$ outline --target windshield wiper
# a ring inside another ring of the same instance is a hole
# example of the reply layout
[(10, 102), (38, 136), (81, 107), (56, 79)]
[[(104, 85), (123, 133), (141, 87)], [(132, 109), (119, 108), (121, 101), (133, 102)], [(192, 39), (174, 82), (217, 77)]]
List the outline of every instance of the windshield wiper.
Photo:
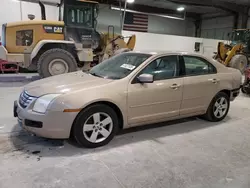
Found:
[(98, 75), (95, 73), (88, 73), (91, 74), (93, 76), (94, 76), (98, 77), (103, 78), (102, 76)]

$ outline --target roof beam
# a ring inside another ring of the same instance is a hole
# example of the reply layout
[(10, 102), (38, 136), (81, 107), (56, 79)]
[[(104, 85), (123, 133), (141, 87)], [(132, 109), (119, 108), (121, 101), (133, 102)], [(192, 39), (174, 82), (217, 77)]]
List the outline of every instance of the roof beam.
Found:
[[(127, 4), (127, 9), (133, 10), (135, 11), (147, 13), (151, 14), (166, 15), (172, 16), (175, 15), (180, 15), (182, 14), (176, 11), (176, 10), (161, 8), (146, 5), (136, 4), (138, 3), (135, 3), (131, 4)], [(119, 0), (97, 0), (99, 3), (108, 4), (119, 7)], [(195, 20), (200, 19), (201, 15), (196, 13), (186, 12), (186, 16), (187, 18), (191, 18)], [(122, 9), (124, 6), (124, 2), (122, 2)]]

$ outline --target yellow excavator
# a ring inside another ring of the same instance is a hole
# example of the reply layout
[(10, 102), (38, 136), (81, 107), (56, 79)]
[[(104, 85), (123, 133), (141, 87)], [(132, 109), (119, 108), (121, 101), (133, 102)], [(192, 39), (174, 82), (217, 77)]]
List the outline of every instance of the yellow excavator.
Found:
[[(28, 15), (30, 21), (23, 21), (12, 23), (3, 24), (0, 48), (0, 59), (7, 61), (16, 63), (23, 68), (26, 68), (30, 70), (37, 70), (41, 77), (46, 77), (75, 71), (79, 69), (89, 70), (93, 66), (114, 55), (115, 54), (133, 50), (135, 45), (136, 39), (135, 35), (125, 37), (114, 33), (114, 27), (109, 25), (107, 33), (96, 32), (98, 12), (99, 14), (99, 2), (82, 0), (61, 0), (59, 7), (59, 21), (50, 21), (46, 19), (45, 5), (40, 1), (42, 20), (34, 20), (34, 15)], [(128, 38), (128, 42), (125, 42), (125, 38)]]
[(248, 29), (236, 29), (238, 30), (234, 30), (231, 34), (231, 43), (229, 44), (224, 43), (219, 41), (216, 54), (214, 58), (226, 66), (238, 69), (239, 69), (243, 74), (245, 70), (249, 63), (250, 51), (250, 30)]

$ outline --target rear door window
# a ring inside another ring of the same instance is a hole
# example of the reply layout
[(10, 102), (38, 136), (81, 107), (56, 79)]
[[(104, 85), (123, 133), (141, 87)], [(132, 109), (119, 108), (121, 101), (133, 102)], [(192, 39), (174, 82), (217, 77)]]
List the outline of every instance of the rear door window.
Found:
[(210, 63), (204, 59), (199, 57), (191, 56), (183, 56), (185, 67), (185, 71), (187, 76), (204, 75), (209, 74), (213, 74), (217, 72), (215, 67)]

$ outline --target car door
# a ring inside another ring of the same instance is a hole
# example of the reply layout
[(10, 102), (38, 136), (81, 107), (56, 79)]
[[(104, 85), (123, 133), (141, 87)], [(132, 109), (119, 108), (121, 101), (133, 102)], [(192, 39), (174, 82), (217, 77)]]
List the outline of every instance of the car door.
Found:
[[(155, 122), (175, 116), (179, 116), (179, 112), (182, 98), (183, 82), (183, 78), (179, 78), (179, 65), (178, 58), (175, 54), (170, 56), (166, 56), (160, 57), (156, 59), (147, 65), (140, 73), (136, 75), (132, 81), (128, 86), (128, 124), (133, 125), (143, 123), (151, 123)], [(140, 84), (137, 80), (138, 75), (145, 74), (152, 74), (154, 77), (154, 83), (146, 83)]]
[(219, 80), (216, 69), (212, 64), (203, 58), (195, 56), (189, 56), (185, 55), (180, 57), (181, 61), (181, 66), (185, 66), (185, 73), (183, 91), (183, 98), (180, 111), (180, 115), (192, 114), (199, 113), (205, 113), (208, 106), (210, 102), (215, 95), (218, 91)]

